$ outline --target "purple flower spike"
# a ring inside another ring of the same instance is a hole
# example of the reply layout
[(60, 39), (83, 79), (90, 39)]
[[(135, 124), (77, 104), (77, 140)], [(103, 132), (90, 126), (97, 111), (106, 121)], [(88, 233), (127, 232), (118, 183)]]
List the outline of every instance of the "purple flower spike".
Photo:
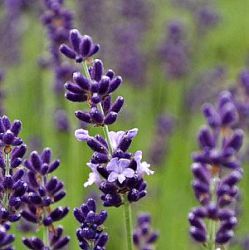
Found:
[(73, 28), (70, 32), (69, 37), (70, 45), (71, 43), (72, 48), (65, 44), (60, 45), (60, 50), (62, 54), (71, 59), (73, 59), (78, 63), (80, 63), (89, 58), (98, 52), (100, 47), (98, 44), (94, 44), (91, 37), (86, 35), (81, 35), (78, 30), (74, 29)]
[(167, 28), (167, 36), (161, 47), (159, 51), (159, 56), (162, 62), (162, 64), (165, 69), (168, 78), (179, 79), (187, 75), (190, 69), (190, 57), (191, 57), (186, 38), (185, 33), (185, 28), (181, 22), (177, 21), (171, 21)]
[(83, 185), (86, 187), (95, 183), (104, 194), (101, 197), (105, 206), (120, 206), (124, 202), (122, 201), (123, 191), (126, 190), (126, 194), (130, 202), (135, 202), (142, 198), (146, 195), (146, 184), (142, 178), (146, 175), (150, 175), (154, 173), (150, 168), (149, 164), (142, 160), (142, 152), (140, 151), (135, 152), (134, 154), (127, 152), (133, 139), (138, 134), (138, 129), (132, 129), (127, 131), (109, 132), (109, 137), (111, 141), (113, 152), (111, 156), (109, 153), (109, 149), (107, 141), (99, 135), (94, 137), (90, 136), (87, 130), (79, 129), (75, 131), (76, 138), (81, 141), (85, 141), (94, 152), (90, 162), (86, 164), (92, 171), (89, 175), (89, 180)]
[(137, 250), (151, 249), (151, 250), (155, 249), (155, 244), (158, 238), (159, 234), (158, 232), (154, 231), (151, 227), (151, 216), (148, 214), (142, 214), (137, 217), (137, 225), (134, 231), (133, 236), (133, 242)]
[[(144, 197), (147, 193), (146, 189), (147, 183), (143, 180), (144, 176), (155, 173), (149, 169), (150, 165), (142, 161), (142, 152), (131, 153), (127, 151), (137, 133), (137, 129), (127, 131), (109, 132), (108, 126), (115, 122), (124, 104), (124, 98), (119, 96), (114, 100), (112, 100), (112, 95), (122, 83), (122, 78), (115, 75), (114, 71), (110, 70), (105, 71), (103, 62), (100, 59), (90, 60), (93, 55), (99, 50), (99, 45), (94, 44), (90, 36), (82, 35), (76, 30), (71, 30), (69, 39), (70, 47), (66, 44), (62, 44), (60, 48), (63, 54), (79, 63), (83, 63), (85, 76), (78, 72), (73, 73), (73, 80), (66, 82), (65, 87), (66, 91), (65, 96), (69, 101), (76, 102), (87, 102), (89, 108), (87, 111), (79, 110), (75, 111), (75, 116), (82, 122), (91, 124), (98, 127), (103, 127), (105, 134), (105, 139), (100, 135), (90, 136), (88, 131), (84, 129), (76, 129), (75, 136), (77, 140), (86, 142), (89, 147), (94, 151), (90, 161), (86, 164), (91, 170), (88, 181), (83, 185), (86, 187), (95, 183), (102, 192), (101, 198), (104, 206), (113, 206), (117, 207), (122, 205), (124, 201), (135, 202)], [(88, 249), (87, 242), (83, 239), (92, 237), (92, 231), (80, 231), (80, 247), (84, 249)], [(101, 247), (105, 243), (99, 243)]]
[[(200, 148), (200, 152), (193, 154), (194, 163), (192, 167), (192, 171), (194, 176), (193, 187), (196, 197), (200, 203), (201, 207), (193, 209), (189, 215), (189, 221), (191, 226), (190, 230), (190, 234), (194, 240), (200, 243), (210, 244), (220, 246), (228, 244), (234, 235), (233, 230), (237, 223), (234, 210), (235, 204), (239, 195), (239, 190), (237, 186), (243, 175), (243, 171), (241, 168), (238, 153), (243, 143), (243, 136), (244, 134), (242, 130), (234, 127), (238, 122), (238, 113), (230, 92), (225, 91), (220, 94), (217, 107), (210, 104), (205, 104), (203, 110), (208, 125), (202, 128), (199, 133), (198, 138)], [(204, 222), (207, 218), (211, 223), (219, 225), (215, 232), (211, 232)]]
[[(79, 110), (75, 112), (76, 117), (81, 121), (88, 123), (94, 124), (98, 126), (109, 125), (113, 124), (116, 120), (124, 104), (124, 98), (120, 96), (116, 98), (116, 100), (112, 102), (111, 97), (112, 93), (119, 87), (122, 82), (121, 76), (110, 75), (110, 71), (104, 72), (104, 66), (100, 59), (96, 59), (93, 64), (89, 71), (91, 78), (92, 79), (88, 79), (79, 72), (75, 72), (73, 75), (73, 82), (70, 81), (65, 84), (66, 94), (65, 92), (65, 97), (69, 100), (73, 102), (88, 102), (90, 105), (90, 110), (86, 112)], [(103, 111), (99, 108), (98, 104), (101, 104)]]
[(18, 136), (20, 132), (21, 128), (21, 123), (19, 120), (15, 120), (12, 124), (7, 116), (2, 116), (0, 119), (0, 145), (3, 146), (17, 146), (22, 144), (22, 140)]
[(24, 169), (19, 168), (22, 163), (24, 156), (26, 152), (26, 145), (23, 144), (22, 139), (18, 137), (21, 130), (21, 121), (15, 120), (12, 124), (7, 116), (0, 117), (0, 146), (1, 150), (0, 155), (0, 196), (2, 200), (0, 207), (0, 225), (7, 221), (14, 222), (20, 219), (21, 215), (20, 214), (23, 203), (24, 196), (27, 190), (27, 183), (22, 179), (24, 175)]
[(107, 218), (107, 213), (104, 209), (99, 213), (96, 212), (96, 204), (94, 200), (90, 198), (87, 202), (81, 205), (80, 208), (75, 208), (74, 211), (74, 215), (76, 219), (81, 225), (81, 227), (77, 229), (76, 233), (79, 243), (80, 248), (83, 249), (89, 249), (89, 247), (93, 245), (94, 249), (105, 250), (108, 239), (108, 234), (103, 231), (103, 225), (105, 221)]
[(50, 248), (47, 247), (43, 241), (36, 237), (28, 238), (24, 238), (23, 241), (24, 245), (31, 249), (61, 249), (69, 243), (69, 237), (62, 236), (63, 230), (61, 227), (55, 228), (53, 224), (54, 223), (61, 220), (68, 214), (69, 210), (67, 207), (55, 207), (51, 208), (51, 206), (65, 197), (64, 184), (55, 176), (48, 178), (48, 174), (50, 174), (58, 168), (60, 164), (59, 160), (51, 160), (52, 153), (49, 148), (45, 148), (41, 154), (35, 151), (30, 154), (30, 158), (23, 163), (27, 170), (28, 193), (25, 196), (24, 200), (26, 204), (25, 208), (22, 212), (22, 217), (26, 220), (30, 222), (48, 227), (48, 231), (50, 232), (49, 239), (49, 244)]
[(59, 228), (54, 228), (54, 232), (51, 233), (50, 231), (49, 236), (49, 246), (51, 247), (47, 248), (44, 244), (44, 242), (40, 239), (36, 237), (28, 238), (24, 238), (22, 239), (23, 243), (28, 249), (33, 249), (31, 250), (38, 249), (64, 249), (69, 242), (70, 240), (70, 238), (66, 236), (65, 238), (63, 235), (63, 228), (61, 227), (57, 227)]
[(45, 59), (46, 63), (53, 72), (54, 74), (54, 89), (56, 96), (56, 104), (55, 123), (56, 129), (60, 132), (69, 132), (69, 121), (67, 116), (64, 110), (64, 94), (63, 96), (64, 90), (63, 86), (66, 81), (71, 79), (73, 72), (76, 70), (74, 66), (66, 62), (64, 62), (61, 54), (59, 50), (60, 43), (67, 43), (70, 31), (73, 26), (73, 14), (69, 10), (64, 7), (64, 1), (58, 0), (43, 0), (44, 9), (41, 18), (44, 27), (47, 31), (48, 41), (49, 39), (49, 45), (50, 57)]
[[(230, 92), (225, 91), (220, 94), (219, 101), (217, 109), (210, 104), (205, 104), (203, 110), (204, 115), (207, 121), (209, 127), (205, 127), (199, 131), (199, 143), (202, 151), (198, 152), (193, 155), (193, 160), (204, 164), (208, 164), (215, 168), (221, 168), (223, 167), (231, 169), (237, 169), (240, 167), (240, 163), (238, 159), (237, 154), (242, 145), (243, 141), (243, 131), (239, 129), (235, 129), (234, 127), (238, 122), (238, 115), (237, 110), (233, 101)], [(218, 144), (221, 139), (223, 142), (222, 144)]]

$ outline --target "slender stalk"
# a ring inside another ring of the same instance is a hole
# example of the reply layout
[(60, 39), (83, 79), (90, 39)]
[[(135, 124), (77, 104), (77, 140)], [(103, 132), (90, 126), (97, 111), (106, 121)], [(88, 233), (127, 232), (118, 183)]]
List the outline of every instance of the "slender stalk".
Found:
[(132, 222), (131, 207), (130, 203), (127, 201), (125, 201), (124, 206), (124, 215), (126, 231), (127, 248), (127, 250), (131, 250), (133, 249), (132, 245), (133, 247), (132, 236)]
[(9, 153), (5, 153), (5, 163), (6, 167), (5, 171), (5, 175), (9, 175), (10, 171), (10, 160)]
[[(44, 226), (43, 233), (43, 241), (45, 246), (49, 247), (49, 228), (46, 226)], [(44, 187), (46, 186), (47, 180), (46, 176), (45, 175), (42, 179)], [(44, 218), (46, 218), (46, 217), (48, 213), (47, 214), (47, 210), (45, 207), (43, 210), (44, 215), (43, 213)]]
[[(5, 153), (5, 173), (4, 175), (6, 176), (10, 174), (10, 160), (9, 153)], [(4, 192), (2, 203), (4, 208), (8, 209), (9, 199), (9, 192), (7, 189), (6, 192)]]
[(43, 232), (43, 241), (44, 245), (48, 247), (49, 245), (49, 232), (48, 227), (45, 226)]
[[(215, 241), (216, 237), (217, 221), (213, 220), (210, 220), (209, 225), (209, 250), (217, 250), (216, 246), (216, 242)], [(215, 202), (215, 195), (217, 184), (217, 183), (219, 179), (218, 175), (214, 175), (211, 181), (211, 189), (212, 201)]]
[[(113, 149), (111, 141), (109, 135), (109, 129), (107, 125), (104, 125), (103, 128), (104, 133), (105, 137), (106, 141), (107, 139), (108, 147), (111, 155), (113, 153)], [(86, 77), (91, 80), (91, 78), (88, 68), (86, 61), (84, 61), (83, 64), (83, 69)], [(101, 103), (97, 104), (97, 106), (98, 108), (102, 114), (103, 116), (104, 114), (103, 108)]]

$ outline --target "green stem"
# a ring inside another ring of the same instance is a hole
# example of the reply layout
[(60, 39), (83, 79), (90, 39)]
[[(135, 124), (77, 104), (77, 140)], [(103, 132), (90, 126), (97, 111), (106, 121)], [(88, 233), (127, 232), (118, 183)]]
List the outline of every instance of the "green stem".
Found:
[(49, 234), (48, 227), (44, 226), (43, 235), (43, 242), (45, 246), (49, 247)]
[[(9, 153), (5, 153), (5, 176), (9, 175), (10, 173), (10, 160)], [(7, 209), (8, 208), (9, 200), (9, 192), (7, 189), (6, 192), (4, 192), (2, 204), (3, 204), (3, 207)]]
[[(109, 135), (109, 129), (107, 125), (104, 125), (103, 128), (104, 133), (105, 137), (106, 141), (107, 139), (108, 147), (111, 155), (113, 153), (113, 149), (111, 141)], [(86, 61), (83, 61), (83, 69), (86, 77), (90, 80), (91, 80), (91, 78), (88, 68)], [(101, 103), (99, 103), (98, 102), (97, 107), (104, 117), (104, 113), (103, 108)]]
[[(210, 220), (209, 225), (209, 250), (216, 250), (216, 241), (215, 243), (216, 235), (216, 231), (218, 222), (215, 220)], [(219, 177), (220, 176), (216, 175), (212, 178), (211, 183), (211, 194), (212, 202), (215, 202), (216, 196), (216, 189), (219, 178)]]
[(132, 234), (132, 222), (131, 207), (130, 203), (127, 201), (125, 201), (124, 206), (124, 216), (125, 220), (126, 234), (127, 246), (127, 250), (131, 250), (133, 249), (132, 245), (133, 247)]
[[(49, 230), (47, 226), (44, 226), (43, 233), (43, 241), (45, 246), (49, 247)], [(42, 177), (43, 186), (45, 187), (47, 182), (47, 177), (46, 175)], [(44, 218), (46, 218), (48, 213), (47, 212), (46, 208), (47, 207), (43, 208), (44, 215), (43, 213)]]
[(9, 175), (10, 169), (10, 161), (9, 154), (7, 153), (5, 153), (5, 160), (6, 170), (5, 168), (6, 172), (5, 170), (5, 176), (8, 175)]

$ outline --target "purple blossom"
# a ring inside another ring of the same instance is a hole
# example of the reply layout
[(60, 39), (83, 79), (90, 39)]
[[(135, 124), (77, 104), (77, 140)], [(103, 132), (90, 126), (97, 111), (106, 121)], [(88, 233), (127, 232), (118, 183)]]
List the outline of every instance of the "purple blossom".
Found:
[[(101, 60), (95, 59), (92, 66), (89, 70), (90, 79), (78, 72), (73, 73), (73, 82), (67, 82), (65, 85), (66, 90), (67, 90), (65, 95), (67, 99), (73, 102), (86, 102), (90, 105), (90, 110), (86, 112), (81, 110), (76, 111), (75, 114), (78, 119), (86, 123), (94, 124), (98, 126), (109, 125), (113, 124), (117, 120), (118, 114), (122, 109), (124, 102), (124, 97), (118, 96), (113, 102), (111, 96), (116, 89), (120, 86), (122, 82), (122, 78), (119, 76), (115, 76), (115, 73), (111, 70), (107, 70), (105, 73), (103, 64)], [(102, 108), (99, 107), (100, 103)]]
[(23, 163), (27, 169), (28, 192), (25, 197), (26, 206), (22, 213), (22, 217), (26, 220), (32, 223), (43, 226), (48, 228), (49, 234), (48, 238), (49, 242), (48, 247), (43, 241), (36, 237), (28, 238), (23, 238), (24, 245), (30, 249), (39, 249), (43, 248), (54, 249), (60, 249), (67, 245), (70, 239), (69, 237), (63, 235), (63, 228), (59, 226), (55, 228), (54, 223), (61, 220), (69, 213), (69, 207), (50, 207), (64, 198), (66, 194), (64, 190), (64, 184), (56, 176), (48, 177), (49, 173), (50, 174), (58, 168), (60, 164), (59, 160), (51, 161), (52, 153), (50, 149), (46, 147), (40, 155), (35, 150), (30, 154), (30, 158)]
[(133, 234), (133, 242), (137, 250), (141, 250), (148, 249), (152, 250), (156, 249), (155, 246), (155, 244), (158, 239), (159, 233), (153, 230), (151, 226), (151, 216), (148, 214), (140, 214), (137, 218), (137, 224)]
[[(199, 132), (198, 139), (200, 145), (201, 151), (193, 155), (193, 160), (192, 171), (194, 176), (194, 180), (192, 184), (195, 195), (201, 206), (193, 209), (189, 215), (189, 221), (191, 226), (190, 231), (191, 236), (195, 241), (209, 245), (222, 246), (230, 241), (234, 235), (233, 230), (237, 223), (237, 219), (234, 209), (237, 198), (239, 194), (239, 190), (237, 186), (243, 175), (243, 171), (241, 168), (238, 154), (243, 142), (243, 130), (234, 128), (238, 123), (238, 114), (231, 95), (227, 90), (220, 94), (217, 107), (210, 104), (205, 104), (203, 110), (208, 126), (203, 127)], [(216, 230), (206, 227), (206, 218), (211, 222), (208, 222), (216, 226)]]
[(0, 119), (0, 146), (1, 150), (0, 155), (0, 196), (1, 200), (0, 209), (1, 210), (0, 217), (0, 225), (7, 221), (14, 222), (20, 219), (20, 214), (23, 203), (23, 198), (25, 194), (27, 189), (27, 185), (23, 178), (24, 174), (24, 170), (19, 167), (22, 163), (22, 159), (26, 151), (26, 145), (24, 145), (22, 139), (18, 136), (21, 130), (21, 123), (19, 120), (15, 120), (12, 124), (7, 116), (2, 116)]
[[(80, 120), (84, 122), (103, 127), (105, 138), (100, 135), (90, 136), (87, 130), (81, 129), (75, 131), (75, 135), (77, 140), (86, 142), (87, 144), (94, 152), (90, 160), (87, 165), (91, 168), (92, 173), (90, 173), (88, 181), (83, 185), (86, 186), (96, 183), (98, 187), (102, 192), (101, 198), (104, 206), (112, 206), (119, 207), (126, 201), (131, 202), (135, 202), (142, 198), (146, 195), (146, 184), (143, 178), (144, 174), (151, 174), (154, 172), (149, 169), (150, 165), (142, 161), (142, 153), (138, 152), (134, 154), (127, 151), (137, 133), (137, 129), (130, 130), (125, 132), (121, 131), (114, 133), (110, 133), (108, 126), (114, 123), (124, 103), (123, 97), (118, 97), (112, 103), (112, 94), (120, 85), (123, 79), (119, 76), (115, 76), (115, 73), (111, 70), (104, 71), (104, 67), (102, 61), (97, 59), (91, 62), (89, 68), (89, 57), (96, 53), (98, 46), (87, 36), (82, 36), (77, 30), (71, 30), (71, 42), (72, 48), (62, 44), (61, 51), (70, 58), (82, 63), (83, 65), (85, 76), (79, 72), (73, 73), (73, 82), (68, 82), (65, 84), (66, 92), (66, 98), (73, 102), (87, 102), (90, 107), (90, 111), (86, 112), (80, 110), (75, 112), (76, 117)], [(80, 44), (84, 51), (80, 49)]]
[(105, 250), (108, 239), (108, 234), (104, 232), (103, 227), (104, 222), (107, 218), (107, 213), (104, 209), (98, 213), (96, 211), (96, 203), (92, 198), (88, 199), (86, 203), (82, 204), (79, 208), (75, 208), (74, 211), (74, 215), (77, 220), (81, 225), (80, 228), (77, 229), (76, 233), (79, 243), (80, 248), (85, 250), (86, 249), (90, 249), (90, 246), (97, 250)]
[(185, 28), (181, 22), (177, 21), (171, 21), (167, 27), (166, 36), (160, 47), (159, 52), (159, 56), (162, 62), (162, 64), (165, 69), (167, 76), (172, 79), (178, 79), (183, 77), (187, 75), (189, 71), (190, 67), (190, 59), (191, 57), (188, 42), (185, 35)]
[(77, 63), (81, 63), (83, 61), (88, 59), (98, 52), (100, 48), (98, 44), (94, 44), (91, 37), (86, 35), (81, 35), (78, 30), (74, 29), (72, 29), (69, 35), (69, 39), (71, 47), (70, 47), (66, 44), (62, 44), (60, 47), (60, 51), (67, 57), (71, 59), (74, 59)]
[(109, 132), (110, 138), (113, 148), (113, 152), (110, 156), (108, 145), (104, 138), (98, 135), (94, 137), (90, 136), (87, 130), (82, 129), (78, 129), (75, 133), (76, 138), (81, 141), (85, 141), (94, 152), (90, 162), (86, 164), (92, 171), (89, 175), (89, 180), (83, 185), (86, 187), (95, 183), (103, 193), (102, 198), (104, 205), (109, 206), (113, 205), (119, 207), (122, 203), (121, 193), (125, 186), (127, 190), (129, 199), (131, 202), (136, 201), (144, 196), (146, 193), (145, 189), (146, 185), (143, 180), (143, 176), (155, 173), (149, 169), (150, 165), (144, 161), (142, 161), (142, 152), (138, 151), (133, 154), (127, 152), (128, 149), (133, 139), (137, 135), (138, 129), (132, 129), (128, 131)]
[(227, 74), (226, 69), (222, 66), (216, 66), (215, 68), (211, 69), (199, 74), (196, 78), (194, 85), (190, 87), (190, 88), (187, 92), (185, 98), (186, 105), (189, 109), (191, 112), (195, 112), (199, 109), (197, 107), (201, 106), (204, 103), (208, 101), (215, 101), (215, 98), (217, 98), (217, 93), (221, 92), (224, 88), (225, 81), (227, 80)]
[(158, 166), (162, 164), (164, 160), (167, 153), (168, 142), (167, 142), (172, 132), (174, 125), (175, 122), (173, 118), (167, 114), (163, 114), (158, 117), (156, 121), (156, 125), (155, 134), (152, 141), (150, 151), (150, 161), (153, 165), (157, 165)]
[(3, 89), (3, 86), (5, 75), (4, 71), (0, 69), (0, 115), (3, 115), (4, 111), (4, 103), (5, 93)]
[(65, 112), (63, 112), (63, 101), (64, 103), (63, 93), (64, 89), (63, 88), (65, 81), (70, 80), (73, 72), (75, 71), (75, 67), (63, 61), (59, 49), (60, 44), (68, 41), (69, 32), (73, 25), (73, 14), (68, 10), (64, 6), (64, 2), (59, 0), (43, 0), (44, 5), (45, 9), (41, 17), (42, 22), (47, 31), (48, 36), (49, 40), (50, 58), (46, 63), (51, 67), (54, 73), (54, 89), (57, 96), (57, 109), (60, 110), (60, 116), (57, 111), (55, 122), (56, 128), (61, 132), (68, 132), (69, 128), (69, 121)]
[(129, 168), (130, 161), (128, 159), (124, 159), (112, 158), (108, 164), (107, 164), (106, 168), (109, 173), (108, 180), (110, 182), (115, 182), (117, 179), (120, 184), (122, 184), (125, 180), (126, 178), (130, 178), (134, 177), (135, 173), (133, 169)]
[(237, 85), (233, 87), (232, 92), (233, 97), (236, 107), (238, 111), (239, 117), (239, 126), (243, 127), (246, 131), (247, 127), (248, 129), (249, 119), (248, 120), (249, 115), (249, 70), (246, 69), (241, 71), (238, 77)]
[[(200, 131), (198, 137), (201, 151), (194, 154), (193, 157), (194, 161), (206, 164), (210, 164), (216, 167), (220, 168), (225, 167), (231, 169), (236, 169), (240, 167), (240, 162), (237, 156), (237, 154), (242, 145), (243, 137), (243, 131), (239, 129), (234, 129), (234, 127), (238, 122), (239, 116), (231, 95), (229, 92), (222, 92), (220, 96), (217, 108), (210, 104), (206, 104), (203, 108), (203, 112), (209, 126), (204, 126)], [(218, 143), (221, 139), (222, 143)]]
[(7, 223), (3, 224), (1, 224), (0, 227), (0, 248), (4, 250), (13, 250), (12, 244), (15, 239), (14, 235), (10, 234), (8, 234), (8, 230), (10, 229), (10, 225)]
[(198, 30), (199, 34), (201, 35), (217, 25), (217, 24), (219, 20), (219, 16), (217, 12), (213, 7), (209, 6), (202, 6), (198, 8), (197, 9), (195, 15), (196, 23)]

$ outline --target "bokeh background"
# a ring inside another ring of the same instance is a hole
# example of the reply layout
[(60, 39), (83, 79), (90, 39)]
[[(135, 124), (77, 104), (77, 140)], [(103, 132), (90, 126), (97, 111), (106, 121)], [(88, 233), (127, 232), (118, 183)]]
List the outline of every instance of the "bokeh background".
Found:
[[(103, 60), (106, 68), (112, 68), (123, 77), (124, 83), (118, 94), (125, 97), (125, 107), (119, 120), (110, 130), (124, 130), (135, 127), (139, 128), (139, 133), (132, 146), (133, 150), (143, 149), (145, 161), (150, 162), (155, 173), (153, 177), (148, 177), (149, 189), (148, 196), (132, 206), (134, 223), (138, 212), (151, 212), (153, 220), (153, 227), (161, 231), (156, 250), (176, 250), (199, 249), (201, 246), (195, 246), (189, 237), (187, 216), (190, 208), (197, 205), (191, 187), (191, 155), (198, 147), (196, 136), (198, 129), (204, 122), (201, 113), (201, 105), (207, 101), (214, 102), (220, 90), (241, 88), (240, 72), (248, 67), (249, 59), (249, 1), (212, 0), (107, 0), (64, 0), (64, 7), (73, 12), (74, 18), (72, 26), (93, 37), (101, 46), (101, 53), (97, 56)], [(52, 148), (55, 156), (61, 159), (61, 167), (56, 174), (64, 181), (67, 192), (67, 196), (61, 204), (67, 204), (72, 210), (90, 196), (98, 197), (98, 190), (93, 187), (83, 189), (83, 183), (87, 180), (89, 171), (85, 165), (90, 156), (90, 151), (84, 143), (77, 142), (74, 137), (74, 130), (85, 125), (79, 124), (73, 113), (82, 106), (63, 101), (63, 93), (55, 88), (55, 75), (50, 53), (51, 44), (46, 27), (42, 24), (41, 17), (46, 9), (42, 0), (0, 0), (0, 56), (1, 82), (0, 88), (1, 96), (0, 103), (1, 112), (6, 114), (12, 119), (20, 119), (23, 123), (22, 137), (31, 150), (39, 150), (48, 146)], [(248, 167), (249, 153), (247, 139), (242, 154), (245, 175), (241, 184), (241, 196), (239, 201), (240, 221), (236, 231), (236, 238), (230, 249), (242, 249), (242, 243), (249, 234), (249, 174)], [(107, 249), (125, 249), (123, 218), (123, 209), (110, 208), (106, 228), (111, 237)], [(62, 223), (71, 238), (70, 249), (78, 249), (75, 231), (78, 225), (71, 212)], [(24, 249), (20, 242), (23, 233), (18, 231), (22, 225), (18, 225), (14, 230), (17, 234), (16, 249)], [(242, 126), (248, 132), (246, 114)], [(96, 128), (89, 128), (92, 133), (102, 133)]]

